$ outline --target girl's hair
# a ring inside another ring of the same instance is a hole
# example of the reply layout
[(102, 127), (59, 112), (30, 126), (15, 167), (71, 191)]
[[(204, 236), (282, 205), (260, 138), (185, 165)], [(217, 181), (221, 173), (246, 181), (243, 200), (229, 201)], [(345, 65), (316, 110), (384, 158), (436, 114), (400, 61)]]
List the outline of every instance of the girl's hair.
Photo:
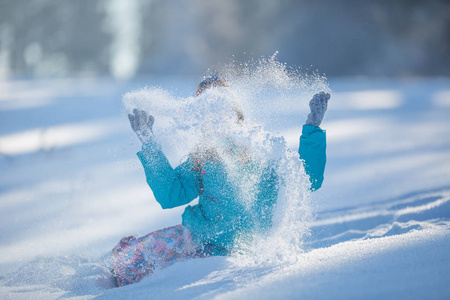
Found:
[[(194, 166), (193, 171), (200, 171), (203, 167), (205, 163), (209, 161), (216, 162), (220, 161), (220, 156), (219, 152), (217, 148), (201, 144), (197, 144), (189, 155), (189, 156)], [(212, 87), (216, 87), (220, 86), (225, 87), (229, 87), (225, 80), (216, 74), (211, 74), (213, 75), (205, 76), (199, 84), (197, 88), (196, 95), (198, 96), (205, 90)], [(242, 123), (244, 120), (244, 114), (241, 107), (235, 105), (232, 109), (236, 114), (238, 123)], [(243, 157), (248, 157), (247, 150), (240, 154)]]
[(193, 150), (189, 155), (194, 167), (193, 170), (195, 171), (199, 171), (202, 169), (206, 162), (213, 161), (211, 162), (216, 162), (220, 161), (219, 154), (216, 148), (212, 147), (208, 147), (204, 145), (200, 144), (196, 146), (195, 146)]
[(188, 156), (193, 164), (192, 170), (197, 171), (197, 172), (203, 169), (204, 165), (208, 162), (218, 162), (224, 159), (223, 155), (232, 155), (236, 160), (235, 162), (245, 166), (251, 158), (251, 154), (248, 148), (243, 145), (239, 145), (235, 144), (232, 140), (228, 140), (228, 143), (226, 143), (225, 148), (219, 148), (207, 142), (197, 144)]
[(233, 111), (235, 112), (237, 117), (237, 121), (238, 123), (242, 123), (244, 120), (244, 115), (243, 110), (239, 107), (235, 106), (234, 108), (233, 106)]
[[(198, 85), (196, 93), (196, 96), (198, 96), (205, 90), (212, 87), (216, 87), (220, 86), (224, 87), (228, 87), (228, 85), (224, 79), (217, 74), (211, 74), (213, 75), (205, 76), (203, 79)], [(236, 114), (238, 123), (243, 122), (244, 120), (244, 114), (241, 108), (236, 106), (232, 109)]]
[(199, 84), (196, 91), (196, 95), (199, 96), (204, 90), (209, 88), (212, 87), (216, 87), (221, 86), (226, 87), (228, 86), (225, 80), (218, 75), (216, 74), (211, 74), (213, 75), (205, 76), (203, 79)]

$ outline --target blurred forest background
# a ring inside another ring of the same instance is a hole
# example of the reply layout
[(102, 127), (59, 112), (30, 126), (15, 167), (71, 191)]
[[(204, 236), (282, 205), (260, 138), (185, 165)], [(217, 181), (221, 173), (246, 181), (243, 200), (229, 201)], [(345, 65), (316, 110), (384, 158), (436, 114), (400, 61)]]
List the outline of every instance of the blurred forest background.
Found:
[(317, 69), (328, 76), (392, 76), (396, 77), (427, 76), (450, 76), (450, 0), (374, 0), (370, 1), (292, 0), (261, 1), (255, 0), (128, 0), (124, 1), (118, 0), (0, 0), (0, 79), (29, 78), (94, 77), (98, 76), (125, 79), (149, 75), (190, 75), (202, 73), (211, 68), (230, 59), (241, 61), (262, 56), (269, 57), (279, 50), (279, 61), (307, 69)]

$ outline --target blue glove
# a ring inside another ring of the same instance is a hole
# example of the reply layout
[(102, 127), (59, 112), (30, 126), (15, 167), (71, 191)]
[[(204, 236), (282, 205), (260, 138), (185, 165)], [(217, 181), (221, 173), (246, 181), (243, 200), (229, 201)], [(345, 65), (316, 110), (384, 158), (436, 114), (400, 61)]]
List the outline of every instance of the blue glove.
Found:
[(153, 133), (152, 129), (154, 122), (154, 117), (146, 112), (142, 110), (134, 109), (132, 114), (128, 114), (129, 121), (133, 130), (141, 141), (144, 144), (153, 140)]
[(305, 124), (310, 125), (316, 126), (318, 127), (321, 123), (324, 117), (325, 113), (327, 109), (328, 102), (330, 98), (330, 93), (321, 92), (319, 93), (314, 95), (312, 99), (309, 104), (310, 108), (310, 113), (305, 123)]

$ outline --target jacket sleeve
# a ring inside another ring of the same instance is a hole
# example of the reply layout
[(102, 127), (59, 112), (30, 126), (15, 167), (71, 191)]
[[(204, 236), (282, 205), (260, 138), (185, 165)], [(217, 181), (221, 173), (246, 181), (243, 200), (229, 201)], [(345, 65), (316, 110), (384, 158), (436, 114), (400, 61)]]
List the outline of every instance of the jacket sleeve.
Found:
[(302, 134), (300, 138), (299, 154), (304, 163), (306, 174), (309, 175), (311, 183), (311, 190), (314, 191), (320, 188), (324, 179), (324, 173), (326, 162), (326, 132), (320, 128), (312, 125), (308, 125), (305, 124), (302, 130)]
[(143, 145), (143, 150), (137, 153), (138, 156), (143, 166), (148, 184), (152, 190), (156, 199), (163, 209), (172, 208), (186, 204), (198, 197), (199, 183), (196, 173), (193, 169), (192, 163), (189, 159), (176, 168), (172, 168), (168, 160), (162, 151), (160, 145), (154, 142), (150, 142)]

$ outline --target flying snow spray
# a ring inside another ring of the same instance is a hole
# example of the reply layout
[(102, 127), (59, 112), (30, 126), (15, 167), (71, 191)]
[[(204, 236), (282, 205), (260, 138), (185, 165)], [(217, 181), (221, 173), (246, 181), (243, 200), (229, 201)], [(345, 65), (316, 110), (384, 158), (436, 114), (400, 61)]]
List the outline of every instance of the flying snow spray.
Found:
[[(268, 59), (264, 58), (243, 63), (232, 62), (220, 68), (218, 72), (227, 84), (219, 87), (205, 90), (199, 95), (184, 98), (172, 96), (169, 92), (157, 87), (148, 87), (128, 93), (123, 98), (124, 105), (130, 112), (135, 108), (145, 110), (155, 117), (153, 130), (156, 140), (160, 145), (174, 168), (182, 162), (194, 151), (223, 158), (221, 160), (239, 192), (239, 202), (244, 207), (252, 207), (258, 192), (258, 183), (264, 170), (270, 165), (276, 173), (278, 188), (278, 194), (274, 210), (270, 217), (271, 226), (269, 231), (256, 230), (236, 240), (236, 245), (230, 260), (243, 265), (271, 264), (295, 261), (298, 254), (303, 252), (302, 243), (309, 234), (309, 225), (313, 219), (310, 189), (310, 183), (298, 155), (297, 148), (290, 149), (283, 137), (271, 133), (271, 123), (277, 123), (297, 130), (299, 138), (306, 113), (299, 113), (296, 124), (283, 124), (283, 119), (280, 115), (287, 107), (306, 112), (309, 101), (314, 94), (321, 91), (330, 92), (325, 77), (314, 73), (304, 73), (277, 61), (276, 54)], [(222, 139), (231, 139), (239, 150), (239, 159), (226, 159), (222, 152), (227, 151), (223, 146)], [(245, 171), (243, 167), (248, 159), (259, 162), (251, 171)], [(243, 114), (243, 118), (237, 118), (237, 112)], [(255, 223), (261, 222), (255, 219)]]

